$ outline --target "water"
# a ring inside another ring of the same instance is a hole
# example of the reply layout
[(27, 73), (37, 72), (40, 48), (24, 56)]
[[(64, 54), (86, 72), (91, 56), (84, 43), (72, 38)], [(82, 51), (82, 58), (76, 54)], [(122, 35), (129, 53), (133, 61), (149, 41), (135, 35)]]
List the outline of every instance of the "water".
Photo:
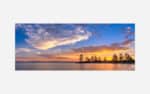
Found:
[(100, 64), (86, 64), (70, 63), (29, 63), (17, 62), (16, 65), (16, 70), (134, 70), (135, 68), (134, 64), (107, 64), (109, 63), (105, 64), (106, 63)]

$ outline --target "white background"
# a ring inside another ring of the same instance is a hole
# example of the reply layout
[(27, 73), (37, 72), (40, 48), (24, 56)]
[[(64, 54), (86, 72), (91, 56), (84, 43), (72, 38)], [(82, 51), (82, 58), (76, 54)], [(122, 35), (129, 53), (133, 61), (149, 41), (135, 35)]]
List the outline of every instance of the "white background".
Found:
[[(150, 89), (149, 91), (150, 83), (150, 64), (149, 60), (150, 46), (150, 30), (149, 23), (150, 21), (149, 0), (0, 0), (0, 94), (150, 94)], [(14, 28), (16, 22), (27, 23), (88, 23), (135, 23), (136, 25), (136, 71), (15, 71), (15, 26)]]

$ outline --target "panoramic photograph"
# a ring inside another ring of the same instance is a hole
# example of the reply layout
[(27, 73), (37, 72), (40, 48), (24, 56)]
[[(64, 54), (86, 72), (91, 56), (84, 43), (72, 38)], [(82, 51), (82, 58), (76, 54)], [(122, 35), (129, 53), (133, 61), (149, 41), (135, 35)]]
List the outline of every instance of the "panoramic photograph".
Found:
[(45, 23), (16, 23), (15, 26), (15, 70), (82, 70), (98, 70), (96, 71), (103, 70), (107, 70), (112, 71), (116, 70), (121, 71), (123, 70), (128, 71), (135, 71), (135, 24), (133, 23), (85, 23), (81, 24), (73, 23)]

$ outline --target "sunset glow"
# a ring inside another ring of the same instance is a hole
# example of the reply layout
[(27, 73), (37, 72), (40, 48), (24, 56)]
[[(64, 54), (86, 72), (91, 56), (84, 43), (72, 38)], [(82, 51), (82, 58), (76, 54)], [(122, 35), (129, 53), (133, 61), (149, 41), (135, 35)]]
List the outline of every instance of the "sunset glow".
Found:
[(50, 62), (54, 61), (69, 62), (77, 62), (81, 59), (79, 57), (82, 53), (84, 58), (83, 60), (89, 59), (93, 56), (102, 60), (104, 60), (104, 58), (108, 61), (112, 61), (113, 57), (112, 57), (115, 53), (118, 57), (120, 54), (124, 54), (123, 55), (127, 53), (134, 59), (135, 58), (134, 53), (134, 29), (134, 24), (16, 24), (16, 61), (22, 61), (26, 62), (33, 61), (43, 61)]

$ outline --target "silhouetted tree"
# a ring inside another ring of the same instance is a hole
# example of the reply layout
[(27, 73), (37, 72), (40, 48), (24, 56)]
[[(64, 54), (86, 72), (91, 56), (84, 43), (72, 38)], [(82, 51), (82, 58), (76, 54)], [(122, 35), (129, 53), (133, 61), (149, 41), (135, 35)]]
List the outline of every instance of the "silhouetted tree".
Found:
[(105, 56), (104, 58), (104, 62), (107, 62), (107, 60)]
[(91, 60), (93, 63), (94, 59), (94, 56), (91, 56)]
[(97, 57), (95, 55), (94, 57), (94, 61), (96, 62), (97, 61)]
[(125, 58), (126, 62), (133, 62), (134, 61), (132, 57), (127, 53), (125, 53)]
[(86, 59), (86, 62), (90, 62), (90, 60), (87, 56), (85, 59)]
[(101, 62), (101, 57), (98, 57), (98, 61)]
[(122, 61), (123, 61), (123, 56), (121, 52), (119, 55), (119, 60)]
[(118, 58), (116, 54), (114, 54), (112, 60), (113, 62), (117, 62), (118, 60)]
[(83, 62), (83, 54), (80, 54), (80, 62)]

